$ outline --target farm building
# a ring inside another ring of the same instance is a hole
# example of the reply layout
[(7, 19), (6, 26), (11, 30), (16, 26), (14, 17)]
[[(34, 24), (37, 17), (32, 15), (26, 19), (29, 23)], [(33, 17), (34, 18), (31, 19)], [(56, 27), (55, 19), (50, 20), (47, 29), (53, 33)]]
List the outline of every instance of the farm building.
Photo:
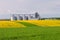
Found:
[(35, 14), (12, 14), (11, 17), (11, 21), (16, 20), (39, 20), (40, 19), (40, 15), (36, 12)]

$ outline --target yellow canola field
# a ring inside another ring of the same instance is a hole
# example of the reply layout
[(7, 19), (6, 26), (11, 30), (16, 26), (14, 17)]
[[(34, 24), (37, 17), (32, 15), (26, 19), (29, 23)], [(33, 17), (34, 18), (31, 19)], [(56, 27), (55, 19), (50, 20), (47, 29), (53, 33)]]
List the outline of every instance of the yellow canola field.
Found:
[(0, 21), (0, 28), (14, 28), (25, 27), (25, 26), (21, 24), (14, 21)]
[(60, 20), (29, 20), (24, 22), (28, 22), (39, 26), (60, 26)]

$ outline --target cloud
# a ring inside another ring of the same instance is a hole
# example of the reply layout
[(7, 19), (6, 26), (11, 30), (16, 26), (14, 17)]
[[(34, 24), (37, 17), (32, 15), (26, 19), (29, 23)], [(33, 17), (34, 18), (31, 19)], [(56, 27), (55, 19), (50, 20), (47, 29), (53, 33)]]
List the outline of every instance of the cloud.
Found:
[[(53, 16), (59, 16), (60, 12), (60, 0), (0, 0), (0, 14), (3, 14), (1, 15), (5, 14), (5, 15), (9, 14), (10, 11), (12, 13), (10, 14), (15, 13), (33, 13), (37, 11), (38, 12), (39, 12), (42, 17), (47, 17), (51, 16), (49, 17)], [(56, 15), (56, 14), (57, 14), (58, 15)]]

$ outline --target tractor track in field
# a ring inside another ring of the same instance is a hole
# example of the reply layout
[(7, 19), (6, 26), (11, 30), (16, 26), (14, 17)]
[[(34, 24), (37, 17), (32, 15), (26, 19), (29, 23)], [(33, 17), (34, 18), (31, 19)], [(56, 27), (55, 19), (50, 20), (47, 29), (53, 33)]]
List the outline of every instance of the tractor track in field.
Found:
[(20, 23), (28, 27), (36, 27), (34, 26), (40, 27), (37, 25), (26, 22), (17, 22)]

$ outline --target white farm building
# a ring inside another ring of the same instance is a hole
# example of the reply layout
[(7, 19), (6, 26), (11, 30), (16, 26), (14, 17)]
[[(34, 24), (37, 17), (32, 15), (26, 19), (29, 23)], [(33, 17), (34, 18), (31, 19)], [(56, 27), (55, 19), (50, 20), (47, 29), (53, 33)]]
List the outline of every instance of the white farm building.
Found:
[(12, 14), (11, 17), (11, 21), (16, 20), (39, 20), (40, 19), (40, 15), (36, 12), (35, 14)]

